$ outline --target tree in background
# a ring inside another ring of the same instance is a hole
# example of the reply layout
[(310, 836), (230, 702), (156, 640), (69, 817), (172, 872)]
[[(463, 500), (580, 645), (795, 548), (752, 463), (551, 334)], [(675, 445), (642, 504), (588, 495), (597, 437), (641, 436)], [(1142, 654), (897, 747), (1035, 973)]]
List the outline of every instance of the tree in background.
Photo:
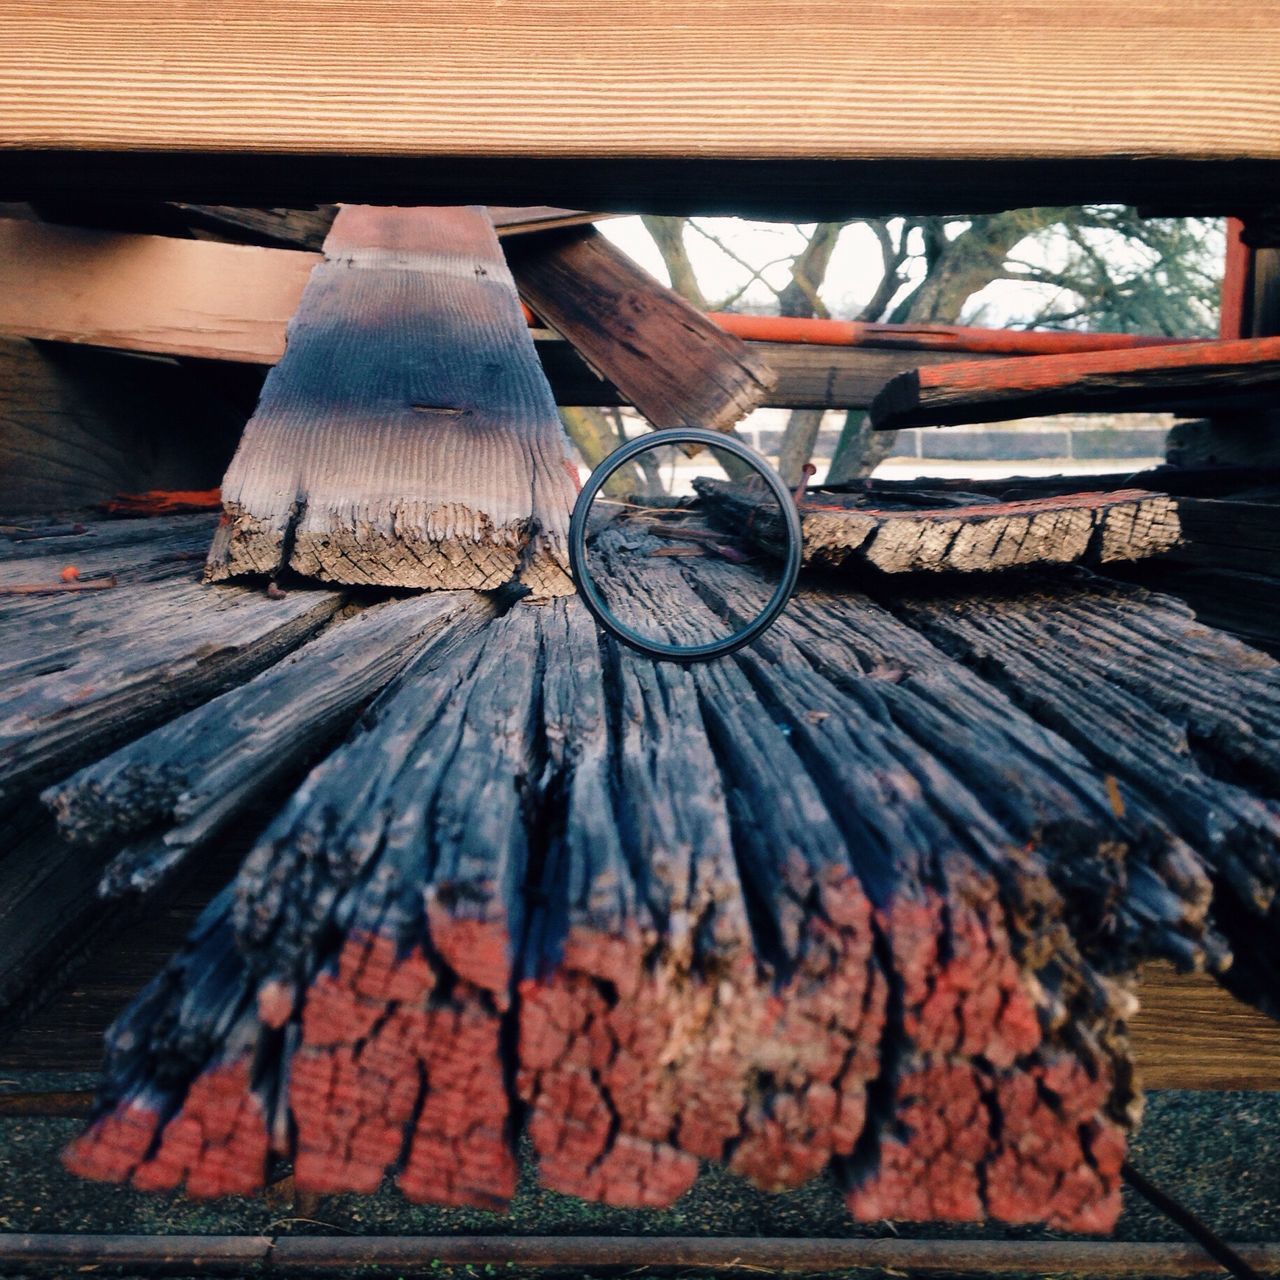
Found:
[[(975, 217), (932, 217), (824, 222), (800, 229), (799, 245), (768, 261), (748, 262), (725, 234), (724, 220), (646, 217), (642, 221), (661, 255), (672, 286), (697, 306), (711, 310), (733, 310), (758, 282), (773, 296), (769, 311), (783, 316), (824, 317), (833, 313), (821, 293), (841, 235), (854, 225), (869, 228), (879, 245), (882, 262), (881, 280), (865, 303), (844, 311), (841, 318), (902, 323), (982, 323), (990, 308), (978, 295), (997, 280), (1027, 285), (1028, 311), (1019, 321), (1026, 326), (1191, 336), (1214, 333), (1223, 248), (1219, 222), (1171, 218), (1140, 218), (1134, 209), (1119, 207), (1029, 208)], [(867, 474), (892, 451), (893, 433), (870, 433), (863, 411), (848, 412), (828, 477), (832, 482)], [(780, 449), (779, 468), (787, 482), (796, 483), (814, 448), (823, 415), (819, 410), (793, 410)], [(690, 237), (696, 237), (735, 264), (742, 277), (724, 298), (707, 297), (690, 253)]]

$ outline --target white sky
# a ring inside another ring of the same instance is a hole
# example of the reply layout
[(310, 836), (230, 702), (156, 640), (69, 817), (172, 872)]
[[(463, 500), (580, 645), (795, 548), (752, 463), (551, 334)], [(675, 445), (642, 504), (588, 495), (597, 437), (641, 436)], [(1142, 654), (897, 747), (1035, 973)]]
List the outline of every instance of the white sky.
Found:
[[(872, 230), (857, 223), (843, 230), (819, 295), (834, 317), (854, 318), (877, 287), (883, 270), (880, 248)], [(719, 239), (737, 257), (757, 268), (772, 260), (795, 254), (812, 228), (731, 218), (704, 218), (696, 221)], [(1058, 292), (1045, 286), (1004, 280), (995, 282), (970, 299), (964, 320), (993, 327), (1026, 325)], [(686, 244), (698, 278), (710, 303), (718, 303), (742, 285), (750, 274), (691, 226), (686, 232)], [(638, 216), (605, 220), (598, 224), (603, 233), (659, 279), (669, 281), (661, 257)], [(1012, 256), (1050, 267), (1063, 267), (1066, 254), (1049, 242), (1027, 241)], [(734, 305), (734, 309), (771, 309), (777, 302), (770, 290), (757, 282)], [(783, 262), (764, 274), (780, 288), (787, 282), (787, 264)], [(1132, 259), (1134, 246), (1122, 242), (1117, 250)], [(918, 259), (910, 264), (917, 273), (924, 268)], [(956, 224), (957, 235), (964, 224)]]

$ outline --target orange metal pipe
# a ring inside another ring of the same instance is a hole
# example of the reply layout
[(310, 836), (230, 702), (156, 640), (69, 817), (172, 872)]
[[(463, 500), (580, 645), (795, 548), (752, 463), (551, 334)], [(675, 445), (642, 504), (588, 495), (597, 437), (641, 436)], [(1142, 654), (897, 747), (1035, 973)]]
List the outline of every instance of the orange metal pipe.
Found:
[[(933, 324), (900, 325), (810, 318), (746, 315), (731, 313), (709, 313), (709, 317), (722, 329), (744, 340), (792, 344), (880, 347), (908, 349), (1036, 355), (1078, 353), (1176, 345), (1197, 340), (1148, 335), (1007, 330)], [(522, 305), (527, 322), (535, 326), (541, 323), (527, 305)]]
[(755, 341), (847, 346), (869, 346), (1014, 354), (1057, 354), (1167, 346), (1194, 340), (1150, 335), (1007, 330), (932, 324), (887, 324), (850, 321), (712, 313), (711, 318), (723, 329), (743, 339)]

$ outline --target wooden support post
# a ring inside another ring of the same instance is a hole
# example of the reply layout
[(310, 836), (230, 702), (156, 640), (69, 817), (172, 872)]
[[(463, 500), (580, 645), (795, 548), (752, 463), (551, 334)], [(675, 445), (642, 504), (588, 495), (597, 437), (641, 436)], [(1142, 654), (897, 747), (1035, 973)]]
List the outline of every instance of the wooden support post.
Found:
[(272, 372), (222, 486), (226, 518), (209, 556), (208, 575), (212, 581), (248, 574), (273, 575), (286, 568), (326, 581), (436, 589), (492, 589), (518, 577), (540, 597), (571, 592), (565, 540), (577, 477), (567, 458), (567, 443), (491, 224), (482, 209), (378, 209), (346, 205), (338, 215), (293, 321), (286, 356)]

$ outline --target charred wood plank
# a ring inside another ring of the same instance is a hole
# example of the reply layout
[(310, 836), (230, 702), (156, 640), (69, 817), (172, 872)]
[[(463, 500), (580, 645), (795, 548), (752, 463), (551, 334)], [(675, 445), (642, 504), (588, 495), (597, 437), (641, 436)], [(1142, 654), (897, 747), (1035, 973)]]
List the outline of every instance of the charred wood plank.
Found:
[(7, 805), (96, 755), (231, 687), (279, 659), (323, 626), (340, 606), (342, 597), (332, 592), (293, 592), (279, 600), (242, 588), (213, 588), (164, 579), (114, 591), (0, 602), (0, 675), (7, 692), (0, 718), (0, 805)]
[(1199, 499), (1181, 499), (1178, 503), (1178, 515), (1183, 534), (1182, 543), (1170, 558), (1175, 563), (1210, 569), (1229, 569), (1237, 572), (1265, 574), (1274, 573), (1280, 561), (1280, 495), (1279, 491), (1275, 502)]
[[(843, 720), (892, 725), (902, 737), (894, 750), (910, 769), (931, 758), (940, 773), (920, 772), (919, 783), (935, 806), (955, 805), (954, 797), (972, 794), (968, 809), (953, 810), (951, 820), (988, 833), (988, 849), (1010, 840), (1043, 856), (1047, 875), (1061, 895), (1070, 929), (1097, 966), (1122, 971), (1139, 955), (1161, 955), (1183, 968), (1219, 968), (1227, 959), (1223, 943), (1206, 924), (1211, 889), (1205, 864), (1160, 813), (1126, 788), (1114, 793), (1089, 759), (1023, 711), (1015, 701), (868, 598), (850, 593), (802, 592), (758, 648), (777, 663), (787, 654), (812, 666), (844, 694)], [(716, 608), (746, 614), (763, 600), (759, 587), (726, 565), (699, 564), (698, 589)], [(887, 850), (910, 841), (886, 841)]]
[(1201, 856), (1215, 883), (1211, 919), (1230, 945), (1234, 960), (1221, 979), (1233, 992), (1276, 1016), (1280, 977), (1271, 940), (1276, 932), (1280, 866), (1280, 671), (1274, 660), (1198, 623), (1189, 609), (1170, 598), (1114, 583), (1085, 592), (1047, 583), (1039, 591), (1014, 595), (962, 596), (936, 601), (901, 600), (895, 607), (941, 647), (1002, 688), (1013, 701), (1060, 734), (1101, 769), (1165, 814), (1167, 823)]
[(510, 241), (504, 246), (519, 291), (538, 316), (572, 343), (590, 364), (616, 385), (623, 397), (657, 428), (694, 424), (726, 430), (762, 402), (777, 379), (759, 355), (673, 291), (657, 281), (590, 226)]
[(994, 360), (982, 365), (931, 366), (894, 378), (876, 397), (870, 408), (872, 426), (880, 430), (998, 421), (1064, 412), (1162, 410), (1200, 412), (1210, 408), (1240, 410), (1270, 406), (1280, 385), (1280, 338), (1197, 343), (1166, 348)]
[(210, 841), (255, 798), (301, 766), (316, 749), (332, 741), (353, 715), (427, 643), (446, 630), (473, 628), (489, 616), (491, 607), (479, 596), (451, 593), (376, 604), (336, 623), (249, 681), (167, 723), (45, 792), (44, 801), (55, 812), (61, 836), (75, 844), (118, 849), (102, 876), (101, 893), (152, 893), (192, 852)]
[[(735, 836), (740, 863), (758, 831), (760, 865), (777, 869), (779, 847), (794, 859), (804, 847), (800, 833), (774, 827), (786, 821), (788, 789), (767, 779), (792, 752), (812, 794), (842, 829), (846, 865), (870, 903), (895, 999), (877, 1048), (881, 1064), (864, 1131), (852, 1155), (832, 1152), (849, 1188), (848, 1204), (855, 1217), (970, 1220), (986, 1213), (1009, 1220), (1042, 1220), (1075, 1229), (1106, 1226), (1119, 1210), (1118, 1171), (1130, 1085), (1127, 1055), (1115, 1036), (1124, 998), (1086, 963), (1060, 932), (1046, 952), (1058, 910), (1045, 868), (1032, 851), (1011, 867), (1006, 852), (1013, 842), (969, 795), (904, 748), (895, 728), (857, 718), (835, 688), (791, 651), (757, 663), (749, 652), (739, 665), (709, 664), (693, 669), (722, 772), (742, 808)], [(794, 1069), (780, 1098), (765, 1099), (776, 1151), (760, 1150), (766, 1164), (787, 1137), (806, 1139), (813, 1081)], [(673, 636), (707, 634), (697, 597), (666, 561), (673, 599), (666, 610)], [(1064, 1175), (1079, 1195), (1028, 1195), (1027, 1185), (1046, 1185)], [(1041, 1083), (1061, 1089), (1061, 1108), (1036, 1102)], [(1032, 1134), (1049, 1135), (1052, 1155), (1029, 1146)], [(810, 923), (799, 932), (809, 949), (823, 934)], [(626, 567), (619, 561), (609, 581), (626, 590)], [(1051, 953), (1052, 980), (1035, 969)], [(908, 774), (923, 768), (923, 787)], [(898, 1120), (915, 1135), (901, 1138)]]
[[(992, 572), (1038, 564), (1099, 564), (1139, 560), (1164, 554), (1179, 544), (1178, 503), (1164, 495), (1126, 488), (1111, 493), (1082, 493), (1012, 502), (981, 502), (932, 508), (909, 504), (904, 493), (893, 506), (857, 495), (806, 495), (799, 504), (806, 564), (831, 568), (866, 566), (887, 574)], [(693, 483), (715, 521), (746, 533), (757, 544), (779, 553), (786, 539), (776, 503), (744, 486), (701, 476)]]
[(381, 210), (346, 205), (334, 225), (292, 327), (288, 354), (271, 375), (222, 486), (226, 517), (209, 556), (209, 578), (274, 573), (285, 566), (328, 581), (439, 589), (494, 588), (518, 575), (539, 596), (570, 591), (564, 540), (574, 488), (562, 431), (490, 223), (481, 209)]

